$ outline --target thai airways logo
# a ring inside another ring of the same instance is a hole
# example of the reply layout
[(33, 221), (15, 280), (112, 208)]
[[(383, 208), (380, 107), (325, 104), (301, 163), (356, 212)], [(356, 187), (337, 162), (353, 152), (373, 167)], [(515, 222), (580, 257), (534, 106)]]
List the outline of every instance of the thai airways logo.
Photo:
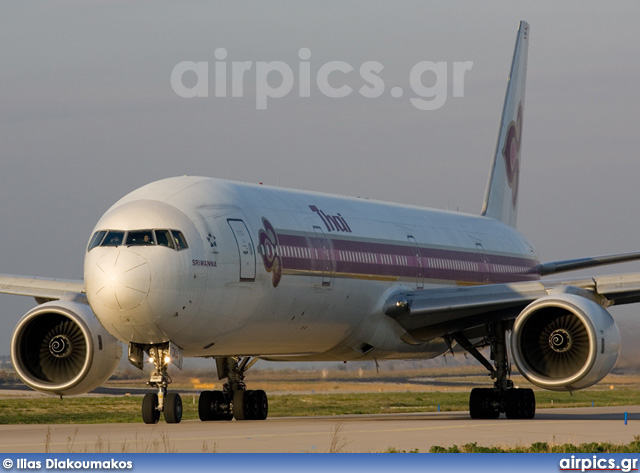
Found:
[(518, 106), (517, 119), (509, 124), (507, 131), (504, 147), (502, 151), (505, 162), (509, 187), (512, 189), (512, 203), (515, 208), (517, 201), (519, 174), (519, 156), (522, 133), (522, 103), (520, 102)]
[(276, 231), (268, 220), (263, 217), (262, 219), (264, 228), (259, 230), (259, 245), (258, 250), (262, 258), (266, 271), (272, 274), (272, 281), (273, 287), (277, 287), (282, 277), (282, 262), (278, 252), (278, 237)]
[(328, 232), (334, 232), (332, 231), (341, 232), (352, 233), (352, 231), (344, 217), (343, 218), (339, 212), (335, 215), (328, 215), (314, 205), (309, 205), (309, 208), (319, 216), (323, 222)]

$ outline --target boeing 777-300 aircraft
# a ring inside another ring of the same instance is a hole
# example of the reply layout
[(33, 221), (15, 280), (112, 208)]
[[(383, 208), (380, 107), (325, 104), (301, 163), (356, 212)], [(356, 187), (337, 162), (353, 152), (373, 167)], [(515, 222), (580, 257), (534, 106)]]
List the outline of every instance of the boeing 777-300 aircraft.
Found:
[[(535, 414), (534, 390), (515, 388), (509, 377), (509, 351), (520, 373), (538, 388), (575, 391), (598, 383), (615, 366), (620, 346), (619, 330), (606, 307), (640, 301), (640, 273), (548, 282), (541, 276), (600, 265), (640, 259), (640, 252), (541, 264), (533, 245), (515, 229), (516, 222), (529, 24), (520, 22), (497, 140), (481, 217), (382, 202), (198, 177), (177, 177), (151, 183), (128, 194), (112, 206), (96, 224), (85, 253), (84, 280), (73, 281), (0, 275), (0, 292), (34, 297), (39, 304), (21, 318), (12, 337), (11, 356), (17, 374), (31, 389), (63, 396), (88, 392), (106, 381), (118, 366), (123, 342), (128, 346), (128, 361), (141, 369), (146, 355), (155, 367), (148, 383), (155, 388), (141, 402), (144, 423), (157, 423), (162, 412), (167, 423), (181, 422), (182, 406), (179, 394), (169, 391), (168, 363), (181, 367), (183, 357), (214, 358), (219, 379), (226, 379), (223, 391), (203, 391), (198, 398), (200, 420), (266, 419), (269, 404), (264, 391), (246, 389), (245, 372), (259, 359), (281, 361), (330, 361), (434, 358), (460, 346), (485, 366), (492, 376), (493, 387), (472, 389), (469, 405), (472, 418), (532, 418)], [(490, 346), (490, 361), (479, 351)]]

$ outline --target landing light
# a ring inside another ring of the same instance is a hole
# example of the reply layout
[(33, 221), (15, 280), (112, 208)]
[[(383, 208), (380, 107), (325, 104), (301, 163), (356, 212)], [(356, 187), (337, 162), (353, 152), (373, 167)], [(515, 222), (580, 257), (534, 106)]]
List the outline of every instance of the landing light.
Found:
[[(171, 362), (171, 358), (169, 355), (165, 355), (163, 359), (163, 360), (165, 364), (169, 364)], [(148, 362), (153, 364), (154, 362), (155, 364), (156, 360), (154, 356), (151, 356), (148, 358)]]

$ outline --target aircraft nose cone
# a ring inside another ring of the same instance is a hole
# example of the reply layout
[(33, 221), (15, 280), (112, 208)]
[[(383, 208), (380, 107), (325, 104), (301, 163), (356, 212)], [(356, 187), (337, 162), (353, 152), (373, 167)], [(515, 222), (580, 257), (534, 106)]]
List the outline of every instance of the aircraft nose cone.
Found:
[(128, 250), (121, 250), (107, 253), (97, 260), (93, 271), (93, 280), (92, 289), (95, 296), (100, 299), (107, 308), (114, 310), (129, 310), (138, 306), (147, 298), (150, 288), (151, 273), (147, 260), (138, 254)]

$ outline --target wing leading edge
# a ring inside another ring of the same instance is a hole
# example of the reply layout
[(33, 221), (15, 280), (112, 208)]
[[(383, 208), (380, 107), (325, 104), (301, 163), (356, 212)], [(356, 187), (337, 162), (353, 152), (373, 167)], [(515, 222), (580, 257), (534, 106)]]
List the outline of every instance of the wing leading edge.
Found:
[(34, 297), (38, 303), (61, 299), (69, 295), (80, 294), (84, 293), (84, 281), (29, 277), (10, 275), (0, 275), (0, 293)]
[(613, 264), (616, 264), (640, 260), (640, 253), (635, 252), (631, 253), (627, 253), (575, 259), (552, 262), (544, 263), (532, 268), (530, 272), (543, 276), (565, 272), (578, 270)]

